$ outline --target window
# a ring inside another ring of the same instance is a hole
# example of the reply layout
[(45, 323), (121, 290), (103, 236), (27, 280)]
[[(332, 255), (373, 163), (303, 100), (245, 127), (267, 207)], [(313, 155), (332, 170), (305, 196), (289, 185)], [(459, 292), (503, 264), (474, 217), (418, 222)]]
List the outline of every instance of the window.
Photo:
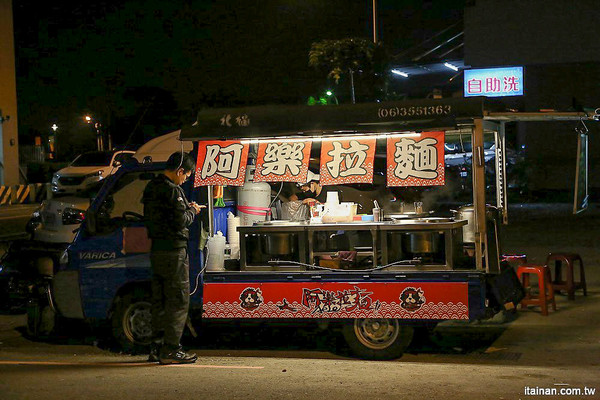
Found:
[(146, 172), (142, 173), (138, 172), (134, 172), (122, 175), (109, 192), (99, 209), (97, 215), (98, 232), (106, 233), (114, 230), (115, 228), (126, 225), (128, 221), (135, 220), (138, 215), (140, 220), (143, 213), (142, 195), (147, 184), (158, 172)]

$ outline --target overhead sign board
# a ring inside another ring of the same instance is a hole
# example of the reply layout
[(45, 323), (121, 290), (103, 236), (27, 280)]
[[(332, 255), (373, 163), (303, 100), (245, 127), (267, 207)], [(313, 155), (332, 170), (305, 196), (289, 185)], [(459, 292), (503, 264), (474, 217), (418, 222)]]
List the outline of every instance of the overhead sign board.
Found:
[(319, 136), (325, 133), (338, 134), (342, 132), (357, 133), (393, 132), (410, 130), (410, 126), (416, 126), (420, 129), (454, 127), (459, 123), (483, 116), (483, 99), (446, 98), (360, 104), (349, 104), (323, 107), (282, 105), (274, 106), (260, 106), (224, 109), (206, 109), (198, 112), (197, 123), (192, 126), (182, 128), (180, 140), (203, 140), (220, 139), (224, 140), (256, 138), (274, 138), (290, 136)]
[(517, 67), (477, 69), (464, 70), (464, 97), (484, 96), (489, 97), (520, 96), (524, 95), (523, 67)]

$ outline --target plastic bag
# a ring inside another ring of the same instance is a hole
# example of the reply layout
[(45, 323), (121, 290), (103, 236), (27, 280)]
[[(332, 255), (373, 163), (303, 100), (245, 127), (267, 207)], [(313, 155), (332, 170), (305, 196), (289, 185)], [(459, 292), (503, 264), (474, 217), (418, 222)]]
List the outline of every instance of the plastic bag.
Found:
[(299, 221), (303, 221), (308, 219), (309, 213), (308, 206), (304, 204), (300, 200), (296, 200), (287, 202), (282, 205), (282, 220)]

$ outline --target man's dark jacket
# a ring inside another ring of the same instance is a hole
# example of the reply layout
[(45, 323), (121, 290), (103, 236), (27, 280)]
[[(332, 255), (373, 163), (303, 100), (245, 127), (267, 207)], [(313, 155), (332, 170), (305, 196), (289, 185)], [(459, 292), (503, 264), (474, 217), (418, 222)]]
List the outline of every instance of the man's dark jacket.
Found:
[(194, 219), (196, 214), (189, 204), (181, 187), (177, 185), (163, 174), (160, 174), (149, 182), (145, 188), (142, 200), (144, 207), (144, 211), (145, 221), (149, 236), (152, 240), (152, 250), (171, 250), (186, 247), (189, 236), (188, 226), (190, 226)]

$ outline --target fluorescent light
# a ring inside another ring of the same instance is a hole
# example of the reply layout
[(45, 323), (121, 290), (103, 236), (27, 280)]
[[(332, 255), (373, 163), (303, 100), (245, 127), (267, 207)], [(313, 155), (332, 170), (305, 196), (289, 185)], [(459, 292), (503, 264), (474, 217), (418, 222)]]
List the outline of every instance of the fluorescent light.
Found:
[(455, 71), (458, 71), (459, 69), (458, 67), (450, 63), (446, 62), (445, 64), (444, 62), (444, 66), (446, 66), (446, 67)]
[(407, 78), (410, 76), (406, 73), (396, 69), (392, 69), (391, 72), (397, 75), (399, 75), (403, 77)]
[(413, 132), (407, 131), (409, 132), (396, 132), (382, 133), (370, 135), (363, 134), (336, 136), (323, 136), (301, 137), (268, 138), (252, 139), (247, 139), (239, 141), (243, 144), (274, 143), (294, 143), (299, 141), (324, 142), (328, 141), (372, 139), (382, 139), (402, 137), (413, 137), (417, 138), (421, 137), (421, 133)]

